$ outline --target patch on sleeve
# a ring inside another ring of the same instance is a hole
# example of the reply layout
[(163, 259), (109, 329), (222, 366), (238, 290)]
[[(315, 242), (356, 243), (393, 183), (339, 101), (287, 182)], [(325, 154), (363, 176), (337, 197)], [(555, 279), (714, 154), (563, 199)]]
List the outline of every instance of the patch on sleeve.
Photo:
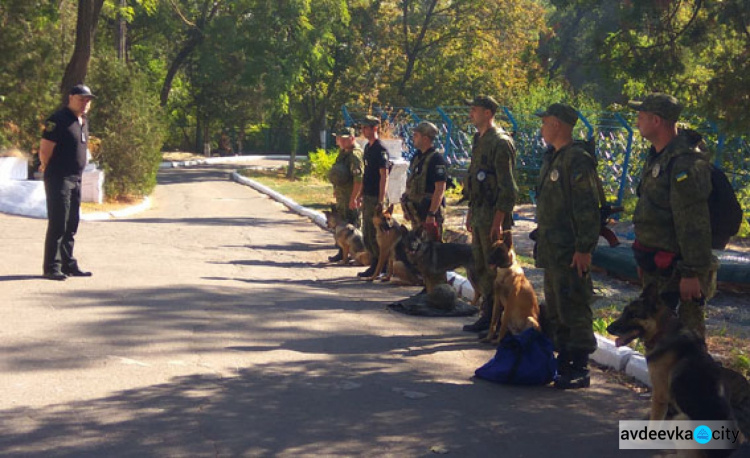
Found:
[(362, 172), (361, 168), (357, 167), (356, 167), (352, 169), (352, 173), (356, 176), (358, 176), (362, 174)]
[(444, 179), (446, 175), (446, 167), (443, 165), (439, 165), (435, 167), (435, 174), (436, 178), (440, 178)]
[(687, 171), (684, 171), (679, 173), (675, 176), (676, 183), (677, 181), (678, 183), (684, 181), (688, 178), (688, 174)]
[(382, 152), (382, 157), (386, 164), (388, 163), (389, 157), (387, 150)]
[(45, 124), (45, 132), (52, 132), (56, 128), (56, 124), (54, 121), (48, 120), (47, 120)]

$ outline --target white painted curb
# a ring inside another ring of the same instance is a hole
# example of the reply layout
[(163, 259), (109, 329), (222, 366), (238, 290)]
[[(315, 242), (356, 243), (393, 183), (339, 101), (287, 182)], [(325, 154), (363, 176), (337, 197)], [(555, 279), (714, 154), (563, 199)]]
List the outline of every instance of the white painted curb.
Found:
[[(646, 360), (641, 354), (628, 347), (616, 347), (612, 340), (596, 334), (597, 348), (591, 358), (597, 363), (624, 373), (635, 378), (642, 383), (651, 386)], [(311, 219), (321, 227), (327, 230), (323, 214), (301, 206), (287, 197), (251, 179), (242, 176), (234, 172), (231, 177), (239, 183), (247, 185), (282, 203), (292, 210)], [(456, 290), (458, 295), (468, 300), (472, 300), (474, 296), (474, 290), (468, 279), (451, 271), (447, 273), (448, 282)]]
[[(186, 167), (188, 166), (214, 164), (251, 162), (266, 159), (289, 159), (290, 156), (286, 155), (260, 155), (256, 156), (239, 156), (217, 157), (208, 157), (204, 159), (198, 159), (186, 161), (167, 161), (160, 163), (159, 169), (170, 168)], [(307, 158), (303, 156), (297, 158), (297, 160), (306, 160)]]

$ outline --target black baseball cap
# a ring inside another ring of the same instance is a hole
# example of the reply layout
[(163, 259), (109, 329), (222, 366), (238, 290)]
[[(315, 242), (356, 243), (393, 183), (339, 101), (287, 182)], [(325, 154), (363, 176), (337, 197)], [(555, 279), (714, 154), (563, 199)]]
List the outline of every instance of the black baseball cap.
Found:
[(81, 84), (79, 84), (72, 87), (69, 93), (71, 95), (80, 95), (86, 97), (95, 98), (97, 97), (93, 94), (88, 86)]
[(683, 108), (682, 104), (674, 97), (670, 95), (662, 93), (652, 93), (646, 97), (643, 101), (629, 101), (628, 106), (637, 111), (643, 111), (655, 114), (666, 120), (674, 122), (678, 120)]
[(480, 95), (472, 99), (465, 99), (465, 103), (470, 106), (476, 106), (487, 109), (495, 113), (500, 105), (493, 97), (485, 95)]

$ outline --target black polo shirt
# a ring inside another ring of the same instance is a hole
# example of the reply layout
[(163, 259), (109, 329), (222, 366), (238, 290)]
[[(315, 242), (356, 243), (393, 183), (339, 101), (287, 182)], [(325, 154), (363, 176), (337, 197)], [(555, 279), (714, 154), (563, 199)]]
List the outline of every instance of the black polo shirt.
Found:
[(411, 168), (416, 175), (420, 175), (426, 166), (426, 179), (425, 192), (429, 194), (434, 192), (436, 182), (447, 182), (447, 163), (443, 155), (438, 152), (432, 155), (427, 164), (424, 164), (424, 158), (435, 149), (431, 148), (425, 152), (420, 152), (412, 158), (412, 166)]
[(89, 135), (88, 128), (88, 122), (84, 116), (83, 126), (79, 123), (78, 119), (70, 109), (65, 107), (52, 114), (47, 120), (42, 138), (55, 143), (52, 155), (45, 170), (45, 177), (52, 177), (81, 176), (87, 163), (87, 143)]
[(379, 197), (380, 187), (380, 169), (388, 167), (389, 161), (389, 156), (387, 151), (378, 138), (371, 144), (367, 144), (364, 149), (363, 159), (364, 163), (364, 173), (362, 181), (362, 195)]

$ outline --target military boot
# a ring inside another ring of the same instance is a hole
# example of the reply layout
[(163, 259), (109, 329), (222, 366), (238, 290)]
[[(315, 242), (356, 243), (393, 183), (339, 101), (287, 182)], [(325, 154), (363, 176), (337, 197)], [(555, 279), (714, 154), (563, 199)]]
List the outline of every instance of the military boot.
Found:
[(489, 328), (492, 312), (492, 295), (483, 298), (480, 308), (480, 316), (475, 323), (468, 325), (463, 326), (463, 331), (468, 332), (478, 332), (487, 331)]
[(338, 251), (339, 252), (335, 255), (331, 256), (328, 257), (329, 262), (338, 262), (342, 260), (343, 258), (343, 251), (339, 246)]
[(575, 351), (571, 353), (571, 359), (569, 368), (560, 373), (554, 384), (555, 388), (562, 389), (571, 389), (588, 388), (590, 385), (590, 372), (588, 366), (589, 356), (588, 352)]
[(365, 278), (370, 277), (374, 274), (377, 267), (377, 260), (373, 260), (375, 261), (364, 271), (358, 273), (357, 276), (360, 278)]

